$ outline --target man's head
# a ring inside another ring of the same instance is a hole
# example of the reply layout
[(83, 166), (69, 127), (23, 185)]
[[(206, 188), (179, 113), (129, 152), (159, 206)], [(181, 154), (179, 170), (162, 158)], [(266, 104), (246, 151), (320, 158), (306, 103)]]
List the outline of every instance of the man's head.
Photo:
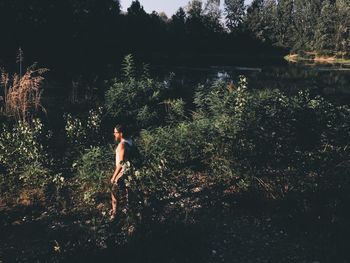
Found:
[(116, 141), (119, 141), (124, 138), (127, 138), (127, 132), (125, 126), (121, 125), (116, 125), (114, 128), (114, 137)]

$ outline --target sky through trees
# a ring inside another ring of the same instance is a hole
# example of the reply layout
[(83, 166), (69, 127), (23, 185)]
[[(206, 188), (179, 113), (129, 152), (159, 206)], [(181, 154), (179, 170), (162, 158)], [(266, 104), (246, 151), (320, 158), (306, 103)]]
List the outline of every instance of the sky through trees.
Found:
[[(140, 1), (144, 8), (146, 12), (151, 13), (153, 10), (159, 13), (163, 11), (164, 12), (169, 16), (173, 15), (178, 9), (179, 7), (183, 7), (187, 5), (190, 1), (188, 0), (142, 0)], [(126, 12), (127, 8), (131, 5), (132, 0), (121, 0), (120, 2), (122, 6), (122, 10)], [(250, 4), (253, 0), (245, 0), (246, 4)], [(221, 8), (223, 8), (223, 6), (224, 0), (221, 0)], [(202, 1), (205, 2), (207, 1)]]

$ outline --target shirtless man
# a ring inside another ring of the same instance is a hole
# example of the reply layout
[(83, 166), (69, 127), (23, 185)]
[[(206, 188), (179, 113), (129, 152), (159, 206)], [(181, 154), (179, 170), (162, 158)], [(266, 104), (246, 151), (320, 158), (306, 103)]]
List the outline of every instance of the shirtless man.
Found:
[(125, 191), (124, 195), (127, 195), (127, 190), (125, 186), (123, 175), (124, 171), (124, 166), (125, 158), (128, 152), (128, 149), (132, 146), (131, 140), (127, 140), (127, 134), (124, 127), (121, 125), (117, 125), (114, 129), (114, 136), (115, 140), (119, 143), (116, 149), (116, 167), (114, 172), (111, 178), (112, 189), (111, 190), (111, 201), (112, 205), (111, 216), (110, 220), (114, 220), (117, 212), (117, 196), (121, 194)]

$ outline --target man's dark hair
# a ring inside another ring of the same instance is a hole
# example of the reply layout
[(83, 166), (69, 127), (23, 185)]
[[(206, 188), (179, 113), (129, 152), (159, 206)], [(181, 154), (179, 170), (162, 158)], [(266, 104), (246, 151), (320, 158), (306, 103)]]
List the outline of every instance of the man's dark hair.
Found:
[(123, 137), (126, 138), (127, 138), (129, 134), (128, 133), (128, 129), (126, 128), (127, 127), (121, 124), (118, 124), (113, 127), (119, 132), (123, 133)]

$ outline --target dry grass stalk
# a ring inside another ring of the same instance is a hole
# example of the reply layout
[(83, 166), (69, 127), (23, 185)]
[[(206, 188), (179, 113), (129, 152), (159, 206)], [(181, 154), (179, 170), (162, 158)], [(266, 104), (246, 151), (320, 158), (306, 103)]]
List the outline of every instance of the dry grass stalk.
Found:
[(44, 79), (43, 74), (49, 70), (44, 68), (37, 69), (35, 64), (27, 69), (26, 73), (22, 77), (18, 74), (14, 74), (11, 79), (9, 74), (3, 70), (1, 74), (1, 84), (4, 89), (4, 94), (1, 111), (7, 116), (12, 116), (21, 121), (26, 122), (33, 118), (33, 115), (40, 110), (45, 111), (44, 107), (41, 105), (41, 101), (43, 89), (42, 88)]

